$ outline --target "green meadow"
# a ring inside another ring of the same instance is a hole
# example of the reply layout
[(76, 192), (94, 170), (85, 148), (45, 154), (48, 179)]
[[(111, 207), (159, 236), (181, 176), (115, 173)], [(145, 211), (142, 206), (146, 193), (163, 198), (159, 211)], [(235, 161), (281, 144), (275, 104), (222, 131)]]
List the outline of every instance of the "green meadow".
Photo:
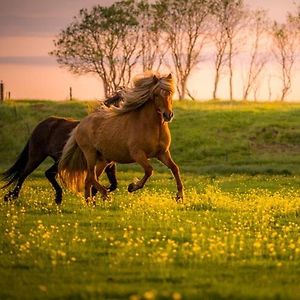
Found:
[[(172, 136), (171, 154), (180, 167), (185, 189), (185, 199), (180, 204), (175, 201), (176, 186), (170, 172), (162, 165), (153, 160), (154, 175), (142, 190), (129, 194), (126, 187), (135, 177), (140, 178), (143, 173), (138, 165), (117, 165), (118, 188), (104, 203), (99, 196), (95, 207), (86, 205), (82, 194), (74, 194), (65, 190), (62, 204), (58, 207), (54, 201), (54, 192), (43, 174), (52, 161), (48, 158), (26, 181), (18, 199), (8, 203), (1, 201), (6, 191), (0, 189), (0, 299), (128, 299), (133, 300), (174, 299), (300, 299), (300, 104), (275, 103), (207, 102), (174, 102), (175, 117), (170, 125)], [(95, 103), (80, 102), (28, 101), (11, 101), (0, 104), (0, 173), (11, 166), (38, 122), (51, 115), (83, 118)], [(99, 181), (108, 184), (104, 175)]]

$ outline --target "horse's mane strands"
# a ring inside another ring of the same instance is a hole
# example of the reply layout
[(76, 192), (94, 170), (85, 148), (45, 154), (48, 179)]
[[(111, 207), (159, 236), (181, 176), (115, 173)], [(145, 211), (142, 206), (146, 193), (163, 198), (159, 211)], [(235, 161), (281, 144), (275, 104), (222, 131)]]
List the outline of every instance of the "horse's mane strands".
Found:
[(146, 103), (151, 97), (154, 91), (158, 89), (162, 92), (162, 91), (166, 91), (172, 94), (175, 92), (175, 85), (172, 76), (168, 76), (162, 77), (159, 73), (155, 73), (151, 71), (148, 71), (140, 75), (137, 75), (133, 80), (133, 87), (125, 89), (120, 92), (123, 100), (122, 106), (118, 107), (112, 107), (108, 109), (109, 113), (114, 115), (118, 114), (122, 114), (136, 109)]

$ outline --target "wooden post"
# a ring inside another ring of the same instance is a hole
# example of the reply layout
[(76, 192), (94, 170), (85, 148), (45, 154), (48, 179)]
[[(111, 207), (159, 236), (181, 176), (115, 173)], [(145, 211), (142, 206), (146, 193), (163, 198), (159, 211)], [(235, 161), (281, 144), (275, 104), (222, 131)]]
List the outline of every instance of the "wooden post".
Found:
[(2, 80), (1, 79), (0, 86), (0, 101), (3, 102), (4, 100), (4, 84)]
[(9, 90), (8, 95), (8, 100), (12, 99), (11, 98), (11, 92)]
[(70, 101), (74, 100), (73, 99), (72, 92), (72, 87), (70, 87), (69, 90)]

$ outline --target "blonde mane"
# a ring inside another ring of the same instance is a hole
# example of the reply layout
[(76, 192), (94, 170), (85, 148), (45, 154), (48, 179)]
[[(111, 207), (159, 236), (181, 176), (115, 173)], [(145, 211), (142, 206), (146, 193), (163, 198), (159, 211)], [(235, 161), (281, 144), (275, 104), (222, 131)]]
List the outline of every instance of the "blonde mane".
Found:
[(136, 76), (133, 80), (133, 86), (129, 88), (126, 88), (120, 91), (123, 101), (120, 107), (111, 107), (107, 109), (107, 110), (114, 115), (117, 114), (121, 114), (137, 109), (151, 99), (154, 92), (162, 93), (168, 92), (172, 95), (175, 91), (175, 85), (172, 76), (161, 76), (160, 74), (149, 71), (142, 74)]

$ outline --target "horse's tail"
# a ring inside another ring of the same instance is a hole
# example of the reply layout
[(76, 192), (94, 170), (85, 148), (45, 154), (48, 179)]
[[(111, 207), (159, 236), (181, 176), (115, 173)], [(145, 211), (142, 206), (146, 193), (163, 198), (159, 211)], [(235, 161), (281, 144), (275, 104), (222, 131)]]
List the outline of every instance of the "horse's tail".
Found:
[(29, 156), (29, 141), (28, 141), (25, 146), (21, 153), (19, 155), (16, 161), (13, 166), (12, 166), (7, 170), (1, 174), (1, 181), (5, 181), (7, 182), (4, 186), (0, 187), (3, 189), (17, 182), (21, 176), (27, 164)]
[(86, 176), (87, 167), (87, 163), (83, 153), (76, 142), (75, 137), (76, 127), (72, 132), (68, 140), (63, 149), (62, 155), (60, 159), (58, 168), (59, 172), (59, 176), (65, 186), (74, 191), (78, 192), (82, 190)]

